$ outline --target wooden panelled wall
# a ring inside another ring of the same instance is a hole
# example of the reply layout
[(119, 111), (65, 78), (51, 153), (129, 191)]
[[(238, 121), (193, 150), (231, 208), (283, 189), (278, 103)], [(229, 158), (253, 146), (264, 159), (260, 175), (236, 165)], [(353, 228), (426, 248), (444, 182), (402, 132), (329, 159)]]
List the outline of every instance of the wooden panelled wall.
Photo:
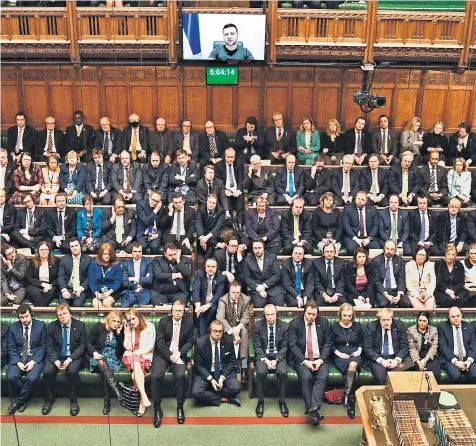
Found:
[[(240, 86), (206, 87), (204, 67), (183, 67), (173, 70), (168, 67), (85, 67), (77, 72), (73, 67), (43, 66), (27, 67), (23, 66), (5, 67), (1, 70), (2, 130), (14, 125), (16, 110), (24, 110), (31, 125), (39, 129), (44, 127), (44, 117), (51, 115), (56, 118), (58, 129), (71, 125), (73, 111), (80, 108), (85, 112), (87, 122), (97, 128), (101, 116), (108, 116), (115, 127), (121, 128), (126, 125), (129, 113), (136, 112), (141, 116), (141, 122), (152, 128), (155, 119), (160, 115), (167, 119), (170, 128), (177, 129), (183, 116), (191, 119), (196, 129), (202, 131), (205, 120), (213, 119), (218, 128), (231, 133), (243, 125), (247, 116), (254, 114), (263, 125), (270, 125), (273, 111), (281, 111), (294, 128), (298, 128), (304, 116), (312, 116), (320, 130), (325, 129), (329, 118), (336, 118), (346, 127), (351, 127), (355, 118), (362, 114), (353, 101), (353, 93), (361, 88), (361, 71), (355, 69), (289, 68), (240, 67)], [(387, 96), (387, 108), (375, 110), (369, 114), (370, 126), (375, 127), (380, 113), (390, 114), (396, 130), (402, 130), (407, 120), (416, 115), (422, 118), (425, 129), (430, 129), (436, 120), (444, 120), (447, 132), (456, 131), (459, 122), (468, 120), (476, 130), (476, 71), (460, 75), (447, 71), (395, 70), (379, 70), (375, 75), (372, 92)]]

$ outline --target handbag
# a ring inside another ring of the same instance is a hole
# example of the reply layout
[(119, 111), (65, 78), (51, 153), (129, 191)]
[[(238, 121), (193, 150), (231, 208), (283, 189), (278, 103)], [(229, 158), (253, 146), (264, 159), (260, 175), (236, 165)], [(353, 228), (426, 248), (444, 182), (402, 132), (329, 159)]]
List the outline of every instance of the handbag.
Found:
[(127, 386), (123, 383), (119, 381), (119, 388), (122, 395), (121, 406), (129, 410), (134, 414), (138, 413), (140, 402), (140, 392), (136, 388)]
[(342, 402), (344, 398), (344, 389), (340, 388), (335, 388), (337, 389), (331, 389), (325, 392), (324, 396), (326, 400), (329, 404), (342, 404)]

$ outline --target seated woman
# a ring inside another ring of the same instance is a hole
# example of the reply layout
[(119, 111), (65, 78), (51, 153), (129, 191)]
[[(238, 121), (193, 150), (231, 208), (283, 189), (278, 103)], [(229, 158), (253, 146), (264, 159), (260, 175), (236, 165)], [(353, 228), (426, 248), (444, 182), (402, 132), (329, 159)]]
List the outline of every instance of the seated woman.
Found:
[(428, 133), (424, 134), (423, 139), (423, 144), (420, 151), (422, 159), (422, 164), (427, 164), (429, 160), (430, 153), (435, 151), (440, 154), (440, 160), (443, 164), (446, 163), (449, 147), (449, 141), (447, 137), (443, 134), (444, 126), (443, 121), (437, 121), (433, 127), (433, 131)]
[(417, 324), (412, 326), (407, 329), (409, 348), (409, 354), (411, 359), (415, 364), (415, 370), (420, 371), (429, 371), (433, 372), (436, 381), (440, 383), (441, 377), (441, 371), (438, 358), (436, 357), (438, 348), (438, 331), (436, 327), (430, 325), (431, 321), (429, 312), (425, 311), (420, 311), (417, 316)]
[(326, 165), (341, 165), (344, 154), (344, 137), (339, 122), (335, 119), (330, 119), (328, 123), (327, 131), (322, 133), (321, 142), (321, 151), (325, 156), (324, 161)]
[(461, 260), (461, 264), (463, 265), (465, 275), (464, 280), (464, 288), (466, 289), (468, 298), (468, 307), (476, 307), (476, 243), (472, 243), (469, 248), (465, 260)]
[(145, 376), (148, 376), (153, 355), (156, 334), (154, 324), (148, 322), (138, 310), (134, 309), (129, 309), (125, 314), (126, 322), (124, 328), (124, 349), (123, 362), (126, 367), (132, 374), (132, 379), (140, 394), (140, 401), (139, 410), (137, 414), (140, 418), (144, 415), (146, 410), (151, 404), (147, 396), (145, 389)]
[(22, 205), (24, 197), (28, 194), (31, 196), (35, 204), (39, 204), (41, 189), (44, 183), (42, 171), (40, 167), (33, 164), (31, 155), (27, 152), (23, 152), (20, 156), (18, 166), (13, 173), (14, 193), (10, 199), (10, 203), (16, 205)]
[(362, 247), (359, 247), (355, 249), (352, 261), (346, 265), (344, 272), (345, 274), (346, 297), (349, 302), (353, 302), (356, 307), (369, 308), (373, 305), (373, 297), (374, 271), (366, 249)]
[(315, 128), (313, 121), (310, 117), (305, 117), (299, 129), (296, 134), (297, 150), (297, 157), (300, 164), (312, 165), (315, 157), (320, 152), (320, 139), (319, 132)]
[(354, 309), (351, 304), (345, 303), (340, 306), (337, 316), (339, 320), (330, 326), (330, 335), (332, 343), (333, 362), (336, 368), (345, 376), (344, 399), (343, 406), (348, 408), (347, 412), (350, 419), (355, 418), (355, 397), (356, 383), (361, 366), (363, 361), (361, 356), (363, 343), (363, 332), (361, 324), (354, 321), (355, 317)]
[(435, 299), (434, 295), (436, 286), (435, 266), (433, 262), (429, 261), (426, 249), (420, 248), (414, 253), (413, 260), (407, 262), (405, 267), (406, 279), (406, 285), (408, 297), (412, 304), (413, 308), (422, 309), (435, 309)]
[(322, 253), (325, 246), (331, 243), (335, 245), (337, 252), (341, 249), (341, 239), (343, 227), (342, 218), (342, 212), (336, 208), (336, 202), (334, 196), (331, 192), (325, 192), (320, 199), (320, 206), (313, 211), (312, 218), (312, 227), (314, 244)]
[(252, 248), (253, 240), (259, 237), (263, 238), (265, 245), (265, 250), (272, 253), (277, 254), (281, 251), (281, 246), (280, 229), (281, 223), (278, 214), (274, 209), (267, 207), (267, 200), (259, 196), (256, 200), (256, 207), (249, 209), (246, 218), (246, 227), (249, 239), (248, 248), (249, 246), (249, 252), (253, 252)]
[(47, 165), (42, 169), (42, 173), (44, 182), (43, 186), (41, 188), (40, 201), (40, 205), (45, 206), (55, 206), (55, 196), (59, 191), (59, 179), (60, 169), (58, 165), (58, 160), (56, 156), (50, 156), (47, 160)]
[(423, 144), (423, 132), (420, 127), (421, 127), (421, 119), (417, 117), (412, 117), (407, 123), (404, 130), (401, 134), (400, 140), (400, 144), (402, 148), (402, 153), (406, 151), (410, 151), (413, 155), (413, 163), (416, 165), (421, 164), (421, 156), (420, 149)]
[(108, 390), (108, 386), (112, 389), (118, 402), (123, 398), (113, 373), (120, 371), (123, 368), (122, 359), (124, 352), (124, 333), (122, 325), (122, 313), (114, 309), (108, 314), (103, 322), (99, 322), (93, 325), (87, 339), (87, 350), (86, 355), (87, 365), (92, 373), (100, 373), (104, 382), (105, 392), (103, 414), (107, 415), (110, 411), (111, 396)]
[(91, 261), (89, 268), (89, 286), (91, 291), (95, 296), (92, 302), (93, 307), (98, 309), (111, 308), (119, 294), (119, 290), (121, 286), (122, 278), (122, 268), (114, 250), (110, 243), (105, 243), (101, 245), (95, 260)]
[(34, 307), (48, 307), (58, 293), (58, 260), (53, 254), (47, 241), (41, 241), (38, 246), (36, 253), (30, 262), (26, 274), (26, 295), (33, 303)]
[(464, 158), (457, 158), (454, 163), (453, 168), (447, 173), (448, 193), (448, 198), (458, 198), (461, 202), (463, 207), (467, 207), (469, 203), (471, 191), (471, 172), (468, 171), (466, 162)]
[(102, 233), (103, 213), (102, 209), (94, 208), (93, 198), (89, 195), (85, 195), (82, 202), (84, 208), (79, 211), (77, 215), (77, 235), (82, 247), (82, 251), (88, 253), (95, 253), (98, 251), (100, 244), (100, 240)]
[(67, 153), (65, 158), (65, 162), (60, 169), (60, 189), (66, 193), (67, 197), (67, 204), (81, 204), (83, 198), (86, 193), (86, 167), (81, 163), (78, 155), (74, 150)]

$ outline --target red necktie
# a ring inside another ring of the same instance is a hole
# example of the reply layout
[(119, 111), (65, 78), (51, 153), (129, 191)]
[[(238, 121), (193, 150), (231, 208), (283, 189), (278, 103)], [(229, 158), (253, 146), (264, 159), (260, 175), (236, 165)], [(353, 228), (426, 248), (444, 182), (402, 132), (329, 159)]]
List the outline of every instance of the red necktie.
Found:
[(313, 362), (314, 358), (312, 343), (312, 324), (308, 324), (307, 329), (307, 349), (308, 359)]

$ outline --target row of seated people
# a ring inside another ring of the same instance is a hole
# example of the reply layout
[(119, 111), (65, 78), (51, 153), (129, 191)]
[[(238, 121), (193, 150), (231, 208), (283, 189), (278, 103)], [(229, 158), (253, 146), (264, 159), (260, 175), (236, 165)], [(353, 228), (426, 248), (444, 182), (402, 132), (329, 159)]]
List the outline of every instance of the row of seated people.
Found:
[[(240, 283), (234, 281), (229, 293), (220, 299), (220, 314), (210, 325), (210, 331), (196, 338), (192, 321), (184, 316), (186, 306), (179, 300), (172, 302), (172, 316), (162, 318), (156, 327), (137, 311), (131, 308), (125, 312), (125, 324), (121, 312), (111, 311), (103, 321), (94, 325), (88, 335), (84, 323), (72, 317), (67, 303), (56, 307), (57, 320), (47, 325), (33, 317), (31, 308), (24, 303), (17, 308), (18, 321), (8, 328), (2, 324), (2, 354), (2, 368), (6, 362), (13, 403), (8, 408), (8, 415), (24, 410), (42, 372), (46, 395), (42, 415), (50, 414), (55, 400), (54, 387), (58, 371), (65, 371), (70, 391), (70, 414), (75, 417), (80, 411), (77, 396), (80, 369), (85, 368), (102, 376), (106, 390), (103, 414), (109, 414), (112, 392), (120, 401), (123, 397), (113, 374), (124, 368), (131, 372), (133, 381), (140, 393), (140, 403), (137, 415), (142, 417), (150, 405), (154, 404), (153, 426), (160, 427), (163, 417), (161, 405), (162, 382), (167, 369), (171, 367), (176, 383), (177, 417), (179, 425), (185, 422), (186, 369), (188, 352), (193, 348), (193, 376), (192, 397), (199, 403), (215, 406), (225, 403), (241, 406), (237, 397), (241, 389), (237, 374), (242, 382), (249, 378), (247, 366), (237, 367), (237, 359), (248, 360), (247, 320), (249, 297), (241, 293)], [(376, 321), (369, 323), (365, 329), (356, 321), (353, 307), (346, 303), (339, 308), (337, 322), (330, 324), (327, 318), (321, 316), (314, 301), (306, 303), (303, 313), (288, 323), (277, 318), (277, 309), (272, 303), (265, 306), (263, 319), (254, 326), (253, 339), (258, 401), (256, 411), (258, 419), (264, 416), (264, 390), (268, 374), (276, 374), (279, 388), (279, 407), (283, 418), (290, 415), (285, 401), (289, 369), (293, 367), (299, 379), (307, 416), (310, 424), (319, 425), (324, 417), (320, 413), (329, 373), (331, 363), (345, 376), (344, 404), (351, 419), (355, 417), (355, 391), (359, 374), (364, 367), (369, 370), (377, 383), (385, 384), (388, 371), (425, 370), (432, 372), (439, 382), (442, 367), (453, 384), (476, 384), (476, 341), (475, 326), (464, 321), (461, 309), (455, 306), (448, 309), (448, 320), (437, 328), (431, 325), (430, 313), (423, 311), (418, 314), (416, 324), (405, 330), (403, 322), (393, 318), (393, 309), (378, 310)], [(145, 377), (149, 373), (151, 378), (153, 403), (149, 399), (145, 387)]]

